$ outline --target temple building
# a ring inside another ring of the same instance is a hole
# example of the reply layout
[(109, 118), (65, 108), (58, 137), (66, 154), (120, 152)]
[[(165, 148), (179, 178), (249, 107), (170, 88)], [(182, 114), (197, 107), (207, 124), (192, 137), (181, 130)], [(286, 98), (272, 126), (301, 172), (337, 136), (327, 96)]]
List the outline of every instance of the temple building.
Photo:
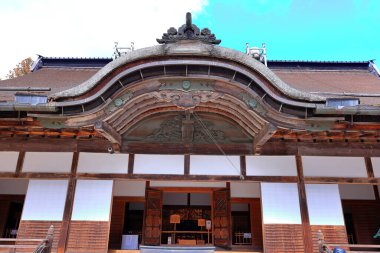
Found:
[(193, 24), (188, 13), (184, 26), (169, 29), (154, 46), (116, 54), (116, 58), (52, 58), (40, 56), (34, 63), (32, 73), (17, 78), (0, 81), (0, 238), (43, 238), (49, 226), (54, 225), (53, 253), (77, 252), (100, 253), (132, 249), (140, 245), (216, 246), (216, 250), (227, 250), (251, 252), (318, 252), (317, 232), (321, 230), (328, 244), (380, 244), (380, 200), (379, 196), (380, 170), (380, 74), (374, 62), (275, 61), (266, 59), (265, 48), (249, 48), (243, 52), (219, 46), (220, 40), (207, 28), (201, 29)]

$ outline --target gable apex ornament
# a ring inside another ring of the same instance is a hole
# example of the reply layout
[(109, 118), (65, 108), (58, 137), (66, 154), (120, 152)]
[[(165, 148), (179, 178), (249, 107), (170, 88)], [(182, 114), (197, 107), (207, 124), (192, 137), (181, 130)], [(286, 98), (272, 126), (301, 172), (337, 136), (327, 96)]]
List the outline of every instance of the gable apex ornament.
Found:
[(156, 39), (159, 44), (175, 43), (181, 40), (198, 40), (205, 43), (212, 44), (220, 44), (221, 40), (216, 39), (215, 35), (211, 33), (211, 30), (207, 28), (200, 30), (196, 25), (192, 24), (192, 15), (188, 12), (186, 15), (186, 23), (179, 28), (178, 27), (178, 31), (174, 27), (170, 27), (167, 31), (168, 32), (163, 34), (162, 39)]

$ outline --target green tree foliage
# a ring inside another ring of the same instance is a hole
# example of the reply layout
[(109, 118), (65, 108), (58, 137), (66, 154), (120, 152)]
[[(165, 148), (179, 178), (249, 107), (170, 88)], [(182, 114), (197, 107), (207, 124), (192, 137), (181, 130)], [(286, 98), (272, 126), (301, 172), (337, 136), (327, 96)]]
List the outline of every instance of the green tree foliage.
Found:
[(14, 67), (12, 71), (11, 69), (5, 77), (9, 79), (19, 77), (27, 74), (31, 72), (31, 66), (33, 62), (33, 60), (29, 57), (17, 64), (15, 68)]

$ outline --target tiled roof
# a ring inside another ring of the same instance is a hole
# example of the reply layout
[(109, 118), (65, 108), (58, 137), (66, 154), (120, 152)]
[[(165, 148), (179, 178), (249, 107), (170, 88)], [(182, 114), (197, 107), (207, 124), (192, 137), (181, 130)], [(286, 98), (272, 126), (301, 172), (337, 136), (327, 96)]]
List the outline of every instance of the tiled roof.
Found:
[[(99, 70), (99, 68), (42, 68), (37, 71), (31, 73), (27, 75), (16, 78), (4, 80), (0, 81), (0, 87), (47, 87), (51, 88), (51, 91), (39, 92), (32, 92), (44, 95), (48, 95), (71, 88), (87, 80)], [(14, 97), (15, 91), (0, 91), (0, 101), (13, 101)]]

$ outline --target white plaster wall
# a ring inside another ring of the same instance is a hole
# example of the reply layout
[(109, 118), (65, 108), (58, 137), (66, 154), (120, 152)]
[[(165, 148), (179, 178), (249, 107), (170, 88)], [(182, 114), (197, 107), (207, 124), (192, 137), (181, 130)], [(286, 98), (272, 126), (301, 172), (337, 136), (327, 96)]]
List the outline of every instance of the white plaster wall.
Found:
[(128, 164), (129, 154), (119, 154), (97, 153), (85, 153), (81, 152), (79, 155), (78, 166), (77, 171), (80, 173), (128, 173)]
[(374, 190), (372, 185), (362, 185), (346, 184), (342, 184), (344, 185), (339, 185), (339, 190), (341, 198), (341, 199), (366, 200), (373, 200), (375, 199)]
[(134, 173), (139, 174), (184, 174), (184, 155), (154, 155), (136, 154), (134, 160)]
[(123, 180), (117, 181), (117, 179), (114, 183), (113, 196), (121, 196), (140, 197), (145, 197), (145, 185), (146, 185), (145, 181), (121, 181)]
[(303, 164), (304, 176), (313, 176), (317, 177), (321, 176), (330, 177), (367, 177), (367, 174), (364, 159), (363, 157), (333, 157), (311, 156), (303, 156), (302, 159)]
[(246, 165), (247, 175), (252, 176), (297, 176), (296, 161), (294, 156), (246, 156)]
[(23, 209), (22, 220), (28, 220), (51, 221), (62, 221), (63, 215), (65, 204), (68, 185), (68, 180), (30, 180)]
[(209, 193), (191, 193), (190, 198), (190, 204), (193, 206), (211, 206), (211, 194)]
[(28, 185), (28, 181), (30, 180), (22, 179), (0, 179), (0, 194), (17, 195), (25, 195), (27, 191)]
[(230, 184), (231, 190), (231, 197), (240, 198), (259, 198), (260, 196), (260, 183), (248, 182), (247, 183), (243, 182), (231, 182), (231, 186)]
[(301, 218), (299, 201), (298, 188), (296, 183), (261, 183), (261, 195), (263, 215), (263, 220), (264, 224), (301, 224)]
[(240, 156), (221, 156), (223, 155), (218, 156), (214, 155), (215, 156), (209, 155), (190, 155), (190, 174), (195, 175), (240, 175)]
[(72, 163), (73, 153), (67, 152), (26, 152), (23, 166), (22, 171), (25, 172), (35, 172), (66, 173), (71, 171), (71, 167)]
[(344, 220), (341, 201), (339, 191), (338, 185), (334, 184), (309, 184), (305, 186), (306, 188), (306, 193), (308, 209), (309, 213), (310, 225), (344, 225)]
[(374, 172), (374, 176), (377, 178), (380, 178), (380, 157), (372, 157), (371, 159), (373, 167)]
[(0, 172), (15, 172), (18, 158), (19, 152), (0, 152)]
[(178, 193), (168, 192), (164, 192), (163, 195), (163, 205), (171, 205), (186, 206), (187, 204), (187, 193)]
[(196, 188), (201, 187), (207, 187), (224, 188), (226, 187), (226, 183), (224, 182), (204, 182), (184, 181), (151, 181), (150, 184), (150, 186), (155, 187), (192, 187)]
[(111, 205), (112, 194), (113, 182), (112, 180), (78, 180), (76, 186), (72, 216), (72, 220), (91, 221), (109, 221)]

